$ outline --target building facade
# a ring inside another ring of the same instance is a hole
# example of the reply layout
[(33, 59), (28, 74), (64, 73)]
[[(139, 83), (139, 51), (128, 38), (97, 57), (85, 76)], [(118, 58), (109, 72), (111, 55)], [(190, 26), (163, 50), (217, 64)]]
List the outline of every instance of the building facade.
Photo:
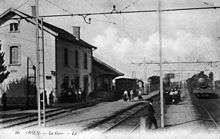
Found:
[[(80, 39), (79, 36), (75, 36), (68, 32), (49, 23), (43, 22), (44, 32), (44, 39), (45, 71), (45, 88), (48, 97), (51, 91), (53, 91), (54, 97), (56, 102), (62, 102), (62, 95), (64, 88), (74, 86), (74, 89), (78, 89), (81, 88), (88, 95), (92, 90), (92, 80), (91, 76), (92, 72), (92, 51), (97, 48), (93, 46)], [(36, 72), (36, 43), (35, 26), (35, 22), (31, 16), (14, 9), (9, 9), (0, 15), (0, 26), (2, 27), (0, 30), (0, 41), (1, 51), (5, 53), (5, 65), (7, 66), (7, 70), (10, 72), (9, 77), (5, 80), (1, 86), (1, 92), (6, 91), (8, 98), (8, 103), (15, 104), (25, 104), (27, 101), (27, 99), (33, 99), (31, 101), (35, 101), (36, 91), (30, 91), (32, 87), (27, 88), (28, 81), (34, 82), (36, 80), (35, 76)]]

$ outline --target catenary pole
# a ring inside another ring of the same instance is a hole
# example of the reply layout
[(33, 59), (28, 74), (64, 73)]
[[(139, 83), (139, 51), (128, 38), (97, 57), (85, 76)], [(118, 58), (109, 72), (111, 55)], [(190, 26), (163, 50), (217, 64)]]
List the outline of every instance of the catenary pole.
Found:
[(45, 64), (44, 49), (44, 31), (43, 18), (41, 18), (41, 35), (42, 45), (41, 43), (42, 47), (42, 51), (38, 51), (41, 52), (42, 64), (42, 68), (43, 72), (42, 70), (43, 74), (42, 72), (43, 86), (43, 125), (45, 128), (46, 124), (46, 113), (45, 109), (46, 105), (45, 102), (47, 101), (45, 97), (46, 96), (45, 92), (46, 94), (45, 87)]
[(162, 67), (163, 69), (162, 60), (163, 60), (162, 57), (163, 56), (162, 53), (162, 41), (161, 26), (161, 4), (160, 0), (157, 0), (157, 4), (158, 8), (157, 6), (158, 10), (157, 8), (158, 18), (158, 34), (159, 48), (160, 64), (160, 108), (161, 128), (164, 128), (164, 108), (163, 93), (163, 71)]
[(38, 113), (38, 126), (41, 126), (41, 107), (40, 92), (40, 77), (39, 79), (40, 72), (39, 57), (38, 51), (39, 49), (39, 25), (38, 21), (39, 17), (39, 1), (37, 0), (35, 0), (35, 14), (36, 30), (36, 83), (37, 93), (37, 97)]

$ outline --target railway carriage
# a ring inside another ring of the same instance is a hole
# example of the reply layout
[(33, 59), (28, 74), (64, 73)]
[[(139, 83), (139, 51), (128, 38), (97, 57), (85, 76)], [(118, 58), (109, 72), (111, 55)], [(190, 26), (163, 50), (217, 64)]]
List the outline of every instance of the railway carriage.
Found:
[(115, 98), (116, 96), (119, 100), (122, 97), (123, 93), (125, 90), (130, 91), (132, 89), (134, 92), (134, 96), (137, 96), (138, 91), (141, 90), (143, 93), (144, 83), (142, 80), (131, 78), (119, 78), (115, 80)]

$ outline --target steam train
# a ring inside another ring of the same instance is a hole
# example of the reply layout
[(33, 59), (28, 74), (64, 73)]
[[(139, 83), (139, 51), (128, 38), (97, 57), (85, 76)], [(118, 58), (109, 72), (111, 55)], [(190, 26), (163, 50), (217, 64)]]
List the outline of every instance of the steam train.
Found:
[(213, 98), (217, 97), (217, 96), (214, 91), (213, 88), (213, 82), (212, 84), (213, 77), (205, 75), (203, 71), (202, 71), (199, 73), (194, 75), (190, 78), (189, 78), (186, 80), (188, 89), (190, 93), (192, 93), (199, 98)]

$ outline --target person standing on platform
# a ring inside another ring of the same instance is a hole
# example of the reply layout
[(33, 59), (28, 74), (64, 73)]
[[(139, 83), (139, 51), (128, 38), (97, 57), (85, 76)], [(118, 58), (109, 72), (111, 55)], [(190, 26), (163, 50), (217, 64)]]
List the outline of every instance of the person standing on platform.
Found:
[(138, 92), (138, 100), (143, 100), (142, 93), (140, 89)]
[(6, 110), (7, 104), (7, 94), (4, 92), (2, 95), (2, 99), (1, 102), (2, 100), (3, 110)]
[(133, 101), (134, 93), (132, 89), (130, 91), (130, 97), (131, 101)]
[(82, 92), (81, 88), (79, 88), (78, 93), (78, 98), (79, 100), (77, 101), (82, 102)]
[(155, 111), (153, 107), (153, 99), (149, 99), (149, 103), (148, 114), (148, 120), (149, 120), (148, 124), (149, 124), (148, 128), (151, 129), (152, 127), (153, 124), (156, 130), (158, 128), (157, 121), (154, 115), (155, 113)]
[(127, 94), (128, 101), (131, 101), (131, 95), (129, 89), (127, 93), (128, 95)]
[(50, 106), (52, 106), (54, 102), (54, 99), (53, 92), (52, 90), (49, 96), (49, 100)]
[(123, 94), (123, 100), (126, 101), (127, 101), (128, 97), (128, 93), (126, 89)]
[(79, 98), (78, 89), (76, 89), (75, 92), (75, 98), (76, 96), (75, 102), (78, 103), (79, 102)]

